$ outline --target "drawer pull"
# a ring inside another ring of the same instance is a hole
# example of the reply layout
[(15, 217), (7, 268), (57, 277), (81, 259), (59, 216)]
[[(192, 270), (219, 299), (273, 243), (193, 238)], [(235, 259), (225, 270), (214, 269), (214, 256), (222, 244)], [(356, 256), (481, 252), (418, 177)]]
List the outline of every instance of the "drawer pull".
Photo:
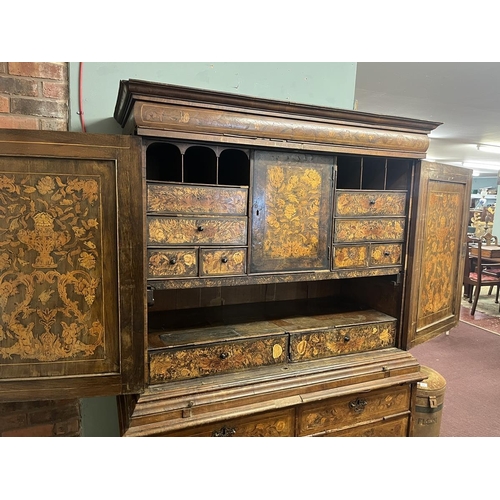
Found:
[(169, 262), (171, 265), (175, 265), (177, 261), (176, 258), (171, 258), (169, 261)]
[(384, 251), (384, 256), (390, 256), (391, 252), (390, 254), (390, 251)]
[(222, 352), (219, 357), (223, 360), (228, 358), (229, 357), (229, 353), (225, 352)]
[(203, 225), (202, 227), (201, 225), (197, 227), (197, 229), (200, 233), (201, 232), (204, 230)]
[(222, 257), (221, 261), (222, 263), (226, 263), (228, 262), (228, 258), (226, 257)]
[(229, 437), (233, 436), (236, 432), (236, 428), (230, 428), (225, 426), (220, 429), (212, 432), (212, 437)]
[(349, 403), (349, 407), (356, 413), (360, 413), (363, 412), (367, 404), (367, 401), (363, 399), (357, 398), (359, 399), (354, 400)]
[(376, 201), (376, 200), (372, 198), (372, 199), (369, 200), (369, 204), (371, 205), (375, 205)]
[(345, 341), (343, 342), (348, 342), (350, 341), (350, 337), (349, 335), (345, 335), (343, 339)]

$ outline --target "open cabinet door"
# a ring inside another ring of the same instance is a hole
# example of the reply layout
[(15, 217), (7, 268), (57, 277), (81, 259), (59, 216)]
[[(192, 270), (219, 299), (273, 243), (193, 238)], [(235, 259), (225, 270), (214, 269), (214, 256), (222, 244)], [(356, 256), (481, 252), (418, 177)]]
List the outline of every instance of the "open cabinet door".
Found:
[(459, 322), (466, 235), (469, 213), (472, 172), (468, 169), (423, 161), (417, 165), (414, 188), (414, 202), (411, 213), (407, 284), (406, 288), (407, 298), (402, 331), (407, 335), (403, 342), (407, 349), (426, 341), (455, 326)]
[(140, 391), (144, 383), (144, 299), (142, 221), (142, 173), (139, 143), (136, 137), (86, 134), (81, 133), (2, 130), (0, 137), (0, 402), (114, 395)]

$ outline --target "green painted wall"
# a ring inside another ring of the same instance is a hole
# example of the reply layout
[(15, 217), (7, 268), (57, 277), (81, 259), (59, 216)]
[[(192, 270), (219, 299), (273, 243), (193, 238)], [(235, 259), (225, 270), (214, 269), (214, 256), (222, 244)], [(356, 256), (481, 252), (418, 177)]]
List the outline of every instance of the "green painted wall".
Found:
[[(85, 62), (83, 68), (82, 88), (83, 92), (83, 107), (86, 129), (90, 133), (100, 133), (121, 134), (121, 129), (113, 116), (120, 80), (137, 79), (174, 84), (266, 98), (353, 110), (356, 78), (356, 63), (344, 62), (292, 62), (230, 62), (204, 63), (132, 62)], [(88, 437), (114, 437), (119, 435), (117, 406), (115, 398), (82, 399), (82, 435)], [(70, 83), (70, 131), (82, 131), (78, 113), (79, 63), (69, 63)]]
[[(121, 129), (113, 117), (120, 79), (138, 79), (215, 90), (245, 95), (347, 109), (353, 109), (356, 73), (356, 63), (344, 62), (317, 63), (261, 62), (232, 63), (220, 62), (215, 63), (201, 62), (152, 63), (138, 62), (85, 62), (83, 68), (83, 108), (87, 133), (121, 133)], [(70, 131), (81, 131), (80, 120), (78, 114), (78, 85), (79, 63), (70, 63)]]

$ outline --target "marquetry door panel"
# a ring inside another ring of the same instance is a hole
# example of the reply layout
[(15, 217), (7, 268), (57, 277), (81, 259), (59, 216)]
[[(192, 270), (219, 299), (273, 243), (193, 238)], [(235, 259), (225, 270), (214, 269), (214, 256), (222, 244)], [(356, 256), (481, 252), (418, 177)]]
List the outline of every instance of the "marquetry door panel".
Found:
[(141, 311), (142, 269), (132, 267), (131, 262), (142, 258), (141, 214), (141, 171), (137, 143), (130, 137), (98, 137), (84, 134), (5, 131), (0, 134), (0, 231), (2, 235), (0, 246), (0, 400), (16, 400), (118, 394), (141, 386), (143, 315)]
[(404, 332), (407, 334), (406, 344), (408, 348), (423, 342), (455, 326), (459, 320), (464, 259), (464, 252), (470, 196), (472, 173), (467, 169), (423, 161), (417, 171), (415, 189), (419, 196), (413, 215), (413, 225), (410, 246), (414, 245), (415, 252), (410, 255), (408, 274), (409, 283)]
[(329, 269), (329, 244), (331, 232), (331, 204), (333, 158), (329, 156), (305, 154), (283, 153), (256, 151), (254, 158), (254, 184), (252, 210), (251, 272), (286, 271), (300, 271)]

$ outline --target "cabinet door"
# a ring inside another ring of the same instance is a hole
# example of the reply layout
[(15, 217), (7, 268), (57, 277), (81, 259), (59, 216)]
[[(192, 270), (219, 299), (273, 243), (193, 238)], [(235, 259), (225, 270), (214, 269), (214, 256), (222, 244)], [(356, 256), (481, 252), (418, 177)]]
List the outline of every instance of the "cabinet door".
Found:
[(414, 190), (410, 241), (408, 255), (407, 296), (403, 331), (408, 335), (403, 341), (407, 349), (430, 339), (456, 325), (459, 320), (466, 234), (472, 177), (472, 172), (467, 169), (423, 161), (417, 166)]
[(251, 243), (251, 272), (264, 272), (329, 270), (329, 246), (331, 231), (331, 209), (333, 158), (329, 156), (302, 154), (256, 151), (254, 159), (254, 180)]
[(134, 137), (51, 132), (5, 130), (0, 134), (0, 401), (14, 401), (97, 396), (136, 392), (142, 388), (144, 377), (144, 306), (142, 212), (142, 174), (139, 141)]

